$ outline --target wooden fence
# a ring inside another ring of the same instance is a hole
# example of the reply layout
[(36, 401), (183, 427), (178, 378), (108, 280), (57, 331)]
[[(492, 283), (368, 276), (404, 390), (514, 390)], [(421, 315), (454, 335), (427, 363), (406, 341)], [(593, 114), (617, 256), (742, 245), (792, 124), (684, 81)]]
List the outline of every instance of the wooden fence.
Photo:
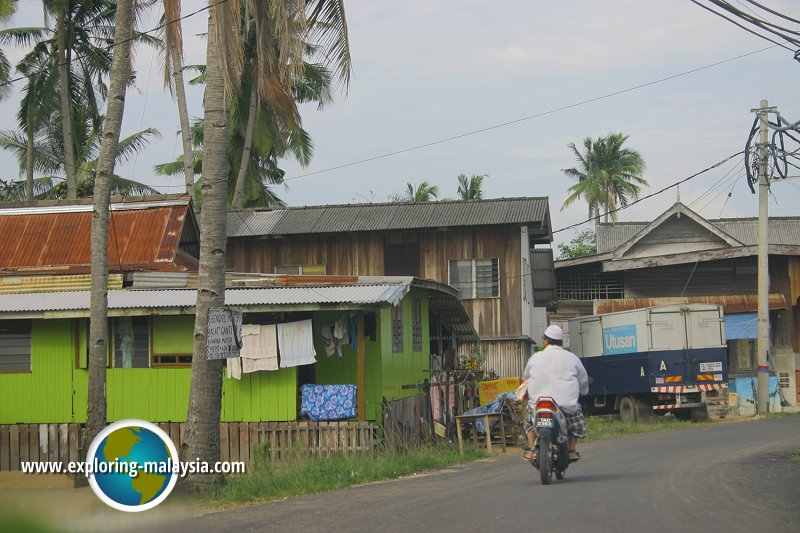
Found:
[[(220, 451), (222, 461), (241, 461), (251, 463), (254, 450), (261, 450), (268, 459), (279, 459), (295, 453), (323, 456), (339, 453), (363, 453), (372, 451), (377, 444), (377, 424), (359, 421), (343, 421), (339, 422), (248, 422), (220, 424)], [(78, 424), (16, 424), (12, 425), (0, 425), (0, 471), (20, 470), (20, 462), (39, 461), (66, 463), (79, 460), (82, 443), (82, 426)], [(186, 423), (158, 423), (180, 450)]]

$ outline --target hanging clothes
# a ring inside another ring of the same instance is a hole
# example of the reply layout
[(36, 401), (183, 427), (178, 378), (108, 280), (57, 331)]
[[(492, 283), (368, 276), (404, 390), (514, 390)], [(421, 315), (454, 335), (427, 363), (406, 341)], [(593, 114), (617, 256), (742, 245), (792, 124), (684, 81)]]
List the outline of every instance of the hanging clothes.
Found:
[(321, 329), (321, 335), (326, 356), (331, 357), (336, 351), (336, 345), (333, 334), (334, 325), (324, 325)]
[(278, 360), (277, 329), (275, 324), (270, 325), (245, 325), (242, 329), (242, 341), (243, 345), (240, 351), (241, 364), (243, 373), (251, 373), (257, 371), (274, 371), (279, 369)]
[(241, 380), (242, 368), (242, 362), (241, 358), (227, 358), (226, 361), (227, 371), (227, 375), (228, 379), (234, 379)]
[(343, 354), (341, 350), (342, 346), (350, 344), (349, 328), (349, 324), (346, 318), (338, 319), (334, 324), (333, 331), (334, 342), (337, 354), (339, 358), (343, 358)]
[(316, 353), (314, 349), (313, 340), (312, 319), (307, 319), (302, 321), (280, 324), (278, 324), (277, 329), (278, 344), (280, 352), (280, 367), (293, 367), (302, 365), (311, 364), (316, 362)]

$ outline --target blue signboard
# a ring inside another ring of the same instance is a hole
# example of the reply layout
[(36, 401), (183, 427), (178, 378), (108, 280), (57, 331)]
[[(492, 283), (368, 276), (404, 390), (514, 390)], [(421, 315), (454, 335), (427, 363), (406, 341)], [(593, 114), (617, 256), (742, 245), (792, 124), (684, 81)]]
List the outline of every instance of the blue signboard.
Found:
[(603, 328), (603, 355), (616, 355), (634, 353), (638, 351), (637, 344), (637, 330), (636, 325), (626, 325), (614, 327)]

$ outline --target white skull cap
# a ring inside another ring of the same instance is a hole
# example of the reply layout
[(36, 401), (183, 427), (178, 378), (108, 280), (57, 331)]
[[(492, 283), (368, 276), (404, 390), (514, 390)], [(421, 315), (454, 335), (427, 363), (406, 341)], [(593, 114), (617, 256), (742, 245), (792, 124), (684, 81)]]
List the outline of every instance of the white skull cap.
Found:
[(555, 325), (551, 325), (546, 328), (544, 335), (550, 339), (559, 340), (563, 340), (563, 331), (559, 326)]

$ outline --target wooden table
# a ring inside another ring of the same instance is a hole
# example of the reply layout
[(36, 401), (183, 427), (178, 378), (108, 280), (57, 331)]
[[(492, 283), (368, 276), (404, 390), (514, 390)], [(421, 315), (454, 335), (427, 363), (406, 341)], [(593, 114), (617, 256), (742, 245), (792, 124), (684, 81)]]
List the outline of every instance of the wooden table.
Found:
[(473, 441), (477, 446), (478, 440), (477, 430), (474, 423), (477, 419), (483, 419), (485, 430), (485, 434), (486, 448), (488, 452), (492, 452), (491, 431), (491, 420), (496, 419), (500, 421), (499, 425), (501, 444), (504, 453), (506, 450), (506, 437), (503, 416), (502, 412), (493, 413), (471, 414), (456, 416), (456, 429), (460, 454), (464, 454), (464, 441), (462, 433), (462, 422), (472, 423), (471, 433)]

